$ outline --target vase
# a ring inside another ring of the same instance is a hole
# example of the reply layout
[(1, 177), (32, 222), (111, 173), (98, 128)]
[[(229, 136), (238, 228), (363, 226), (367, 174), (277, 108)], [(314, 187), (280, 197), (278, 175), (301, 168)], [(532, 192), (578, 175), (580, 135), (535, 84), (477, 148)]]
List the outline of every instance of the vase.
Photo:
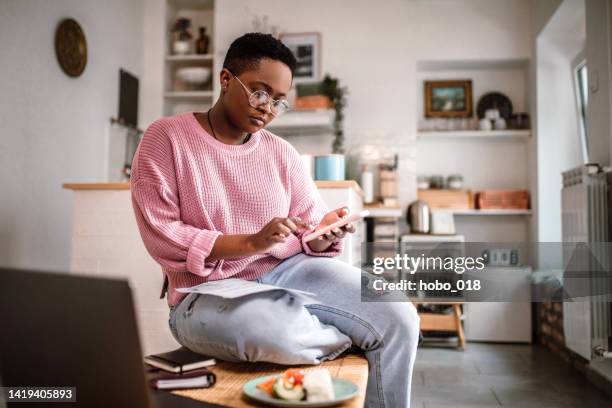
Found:
[(189, 41), (181, 40), (175, 40), (173, 44), (173, 50), (174, 54), (181, 55), (189, 54), (190, 50), (190, 43)]
[(206, 33), (206, 28), (204, 27), (200, 27), (199, 30), (199, 37), (196, 41), (195, 46), (196, 44), (196, 53), (199, 54), (207, 54), (208, 52), (209, 44), (210, 40), (208, 35)]

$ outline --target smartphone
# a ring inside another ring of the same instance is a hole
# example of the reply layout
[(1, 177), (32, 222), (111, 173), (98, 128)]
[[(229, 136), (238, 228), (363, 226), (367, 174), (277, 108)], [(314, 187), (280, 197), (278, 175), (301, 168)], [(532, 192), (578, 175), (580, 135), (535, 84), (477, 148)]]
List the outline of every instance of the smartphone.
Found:
[(352, 222), (358, 221), (368, 216), (371, 213), (367, 210), (364, 210), (358, 213), (348, 215), (333, 223), (327, 226), (313, 232), (303, 237), (303, 242), (308, 242), (313, 240), (333, 230), (333, 229), (342, 227)]

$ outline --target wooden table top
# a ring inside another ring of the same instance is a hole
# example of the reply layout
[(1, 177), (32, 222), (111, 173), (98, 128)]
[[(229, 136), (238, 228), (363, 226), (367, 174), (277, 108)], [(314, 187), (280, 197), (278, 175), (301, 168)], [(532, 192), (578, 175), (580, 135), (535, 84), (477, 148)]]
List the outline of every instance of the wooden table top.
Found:
[[(66, 183), (61, 186), (65, 189), (76, 190), (130, 190), (130, 182), (102, 182), (100, 183)], [(318, 188), (351, 188), (355, 190), (358, 195), (363, 196), (363, 192), (359, 184), (354, 180), (331, 181), (321, 180), (316, 180), (315, 183)]]
[[(246, 407), (258, 407), (262, 405), (245, 396), (242, 391), (244, 384), (252, 379), (262, 376), (281, 373), (290, 367), (267, 363), (234, 363), (220, 361), (214, 366), (208, 368), (217, 375), (216, 385), (210, 388), (171, 391), (175, 394), (201, 401), (239, 408)], [(358, 385), (359, 393), (356, 397), (337, 406), (343, 408), (355, 408), (364, 406), (368, 374), (368, 363), (363, 355), (351, 354), (331, 361), (327, 361), (317, 366), (302, 366), (305, 371), (321, 368), (328, 368), (332, 377), (349, 380)]]

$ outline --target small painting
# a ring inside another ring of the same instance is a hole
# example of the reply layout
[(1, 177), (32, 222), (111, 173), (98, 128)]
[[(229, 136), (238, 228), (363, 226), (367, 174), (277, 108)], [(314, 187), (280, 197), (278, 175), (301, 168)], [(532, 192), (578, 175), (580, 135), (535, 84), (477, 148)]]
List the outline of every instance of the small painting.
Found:
[(445, 80), (443, 81), (425, 81), (424, 85), (425, 97), (425, 117), (432, 118), (472, 117), (472, 80)]
[(296, 33), (294, 34), (281, 34), (280, 39), (293, 53), (297, 61), (296, 69), (294, 75), (294, 83), (316, 82), (320, 80), (320, 33)]

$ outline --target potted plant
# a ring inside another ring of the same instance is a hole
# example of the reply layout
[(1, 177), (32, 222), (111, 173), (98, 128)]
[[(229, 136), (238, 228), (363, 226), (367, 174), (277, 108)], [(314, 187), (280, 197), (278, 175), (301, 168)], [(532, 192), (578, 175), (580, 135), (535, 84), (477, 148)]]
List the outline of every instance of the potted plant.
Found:
[(344, 109), (346, 105), (346, 100), (347, 88), (339, 86), (339, 79), (326, 75), (320, 85), (320, 90), (322, 94), (328, 97), (335, 112), (333, 128), (334, 139), (332, 145), (332, 154), (329, 155), (317, 156), (315, 160), (315, 178), (318, 180), (344, 180), (346, 173), (346, 162), (344, 152), (344, 133), (343, 129)]
[(174, 33), (173, 52), (176, 54), (186, 54), (190, 53), (191, 49), (191, 41), (193, 37), (189, 29), (191, 23), (190, 19), (186, 18), (178, 18), (174, 24), (172, 30), (173, 35)]
[(335, 154), (344, 154), (344, 132), (343, 127), (344, 113), (344, 109), (346, 106), (346, 96), (348, 93), (347, 87), (343, 87), (339, 86), (339, 78), (331, 77), (328, 73), (324, 78), (321, 84), (321, 89), (323, 94), (329, 97), (332, 103), (332, 106), (335, 111), (335, 115), (333, 127), (334, 131), (334, 138), (332, 146), (332, 152)]

